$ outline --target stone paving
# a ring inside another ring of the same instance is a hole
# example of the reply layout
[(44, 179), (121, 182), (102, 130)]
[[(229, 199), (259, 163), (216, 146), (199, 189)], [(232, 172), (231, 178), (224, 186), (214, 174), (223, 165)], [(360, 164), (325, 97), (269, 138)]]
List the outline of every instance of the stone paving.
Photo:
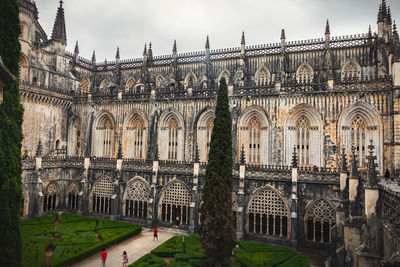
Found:
[[(152, 229), (144, 229), (141, 233), (118, 244), (112, 246), (106, 249), (108, 254), (106, 263), (106, 267), (117, 267), (122, 266), (122, 256), (123, 250), (127, 252), (129, 261), (128, 265), (132, 263), (172, 237), (179, 234), (187, 234), (178, 229), (162, 228), (158, 228), (158, 234), (160, 240), (153, 242), (153, 234)], [(100, 252), (85, 259), (70, 266), (74, 267), (78, 267), (82, 266), (87, 267), (101, 267), (102, 265), (100, 259)]]

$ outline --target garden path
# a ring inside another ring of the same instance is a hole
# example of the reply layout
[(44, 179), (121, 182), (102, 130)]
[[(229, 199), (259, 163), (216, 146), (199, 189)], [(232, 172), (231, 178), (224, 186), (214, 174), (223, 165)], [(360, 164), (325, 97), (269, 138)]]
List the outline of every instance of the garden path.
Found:
[[(176, 235), (181, 232), (176, 229), (176, 231), (170, 231), (170, 229), (165, 228), (159, 228), (158, 230), (159, 240), (154, 242), (153, 241), (153, 234), (151, 229), (144, 229), (141, 233), (118, 244), (112, 246), (106, 249), (107, 253), (106, 267), (118, 267), (122, 266), (122, 256), (123, 250), (127, 252), (129, 261), (128, 265), (132, 263), (166, 241), (170, 238)], [(70, 266), (75, 267), (101, 267), (100, 252), (85, 259)]]

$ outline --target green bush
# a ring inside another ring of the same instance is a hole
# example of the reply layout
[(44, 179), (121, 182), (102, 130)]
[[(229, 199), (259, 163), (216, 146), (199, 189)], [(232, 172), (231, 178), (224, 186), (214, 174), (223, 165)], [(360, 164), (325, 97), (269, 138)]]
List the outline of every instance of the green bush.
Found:
[(293, 257), (287, 261), (277, 266), (282, 267), (304, 267), (309, 266), (309, 258), (303, 255), (300, 255), (300, 254)]
[(289, 252), (293, 251), (291, 248), (282, 246), (272, 245), (263, 243), (255, 242), (243, 241), (239, 241), (238, 243), (240, 248), (245, 250), (248, 252)]

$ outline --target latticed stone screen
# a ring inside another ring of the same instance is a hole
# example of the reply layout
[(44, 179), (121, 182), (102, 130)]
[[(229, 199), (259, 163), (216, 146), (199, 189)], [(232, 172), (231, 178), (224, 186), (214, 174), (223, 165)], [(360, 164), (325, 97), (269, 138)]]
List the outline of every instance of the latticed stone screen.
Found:
[(180, 182), (174, 182), (167, 187), (161, 198), (161, 219), (162, 221), (171, 223), (175, 222), (178, 217), (180, 222), (183, 224), (189, 224), (189, 210), (191, 199), (188, 189)]
[(313, 202), (306, 211), (305, 220), (307, 228), (307, 239), (316, 242), (330, 242), (331, 238), (330, 234), (330, 230), (333, 225), (335, 225), (335, 211), (333, 207), (329, 203), (329, 202), (324, 199), (320, 199)]
[(73, 182), (67, 186), (66, 195), (67, 195), (67, 199), (66, 203), (68, 203), (68, 208), (73, 210), (77, 210), (78, 208), (78, 198), (79, 188), (77, 184)]
[(125, 216), (140, 218), (147, 218), (147, 208), (149, 200), (150, 187), (138, 178), (128, 184), (125, 195)]
[(256, 233), (286, 237), (288, 236), (288, 225), (289, 211), (283, 201), (282, 197), (278, 195), (276, 191), (268, 187), (262, 189), (255, 193), (249, 204), (248, 213), (248, 229), (250, 233)]
[(106, 177), (101, 177), (96, 183), (93, 189), (93, 193), (92, 200), (93, 207), (92, 207), (94, 212), (105, 213), (110, 213), (111, 209), (111, 198), (113, 194), (114, 190), (114, 188), (113, 184), (110, 179)]
[(57, 194), (58, 194), (57, 185), (53, 182), (47, 186), (45, 191), (44, 193), (43, 210), (44, 212), (53, 210), (56, 208)]

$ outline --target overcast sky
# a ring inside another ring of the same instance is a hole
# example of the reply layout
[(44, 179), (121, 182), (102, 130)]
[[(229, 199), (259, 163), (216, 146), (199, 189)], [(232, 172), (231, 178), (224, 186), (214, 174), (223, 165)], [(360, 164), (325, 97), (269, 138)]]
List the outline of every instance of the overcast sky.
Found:
[[(114, 60), (117, 45), (121, 48), (121, 59), (142, 57), (144, 43), (153, 42), (153, 55), (170, 54), (172, 50), (173, 40), (177, 40), (178, 53), (185, 52), (204, 50), (206, 35), (210, 36), (211, 49), (223, 48), (240, 46), (241, 31), (245, 31), (247, 45), (279, 42), (281, 29), (285, 28), (287, 40), (300, 40), (323, 37), (326, 19), (329, 18), (332, 36), (345, 35), (367, 32), (370, 23), (373, 31), (377, 31), (377, 16), (380, 0), (64, 0), (66, 23), (68, 50), (73, 51), (76, 39), (79, 41), (80, 55), (90, 59), (94, 48), (98, 62), (105, 59)], [(39, 21), (50, 38), (59, 0), (36, 0), (39, 13)], [(392, 19), (400, 21), (400, 0), (387, 0), (388, 5), (392, 8)]]

